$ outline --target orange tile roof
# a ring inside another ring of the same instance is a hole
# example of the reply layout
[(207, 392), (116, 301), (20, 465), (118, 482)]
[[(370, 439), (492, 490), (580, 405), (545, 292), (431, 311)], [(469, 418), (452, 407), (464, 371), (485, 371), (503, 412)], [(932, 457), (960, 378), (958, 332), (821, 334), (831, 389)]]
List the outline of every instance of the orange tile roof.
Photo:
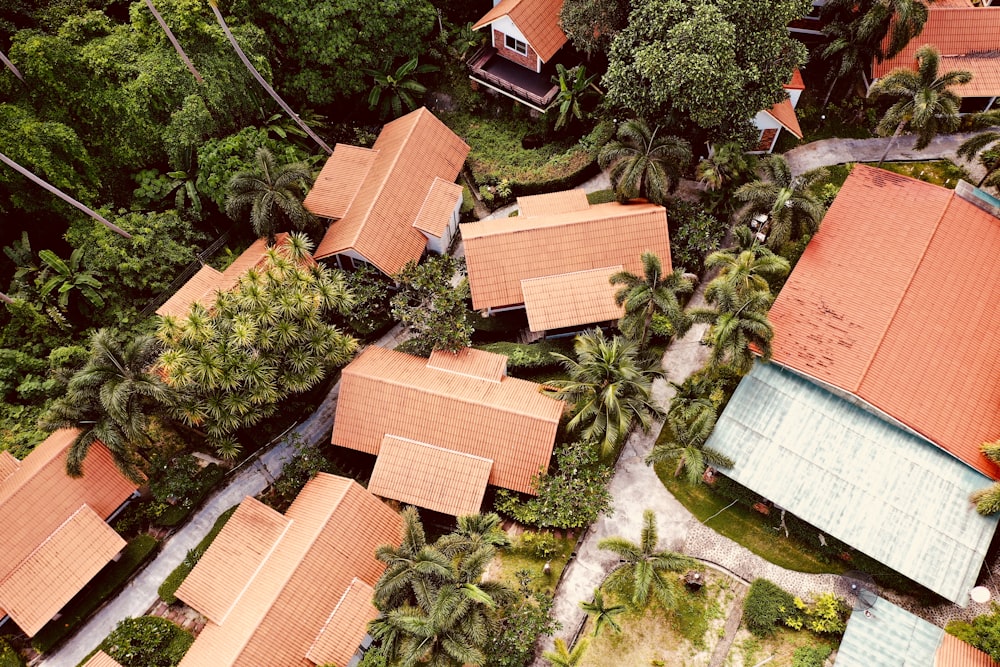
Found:
[(624, 309), (615, 303), (615, 294), (621, 288), (608, 282), (611, 276), (622, 270), (622, 265), (597, 269), (523, 280), (521, 284), (530, 331), (539, 332), (620, 319)]
[[(245, 585), (245, 590), (222, 624), (208, 623), (180, 664), (184, 667), (257, 667), (268, 664), (277, 667), (307, 665), (306, 656), (355, 577), (373, 586), (385, 567), (373, 557), (376, 548), (383, 544), (398, 544), (402, 522), (399, 516), (361, 486), (347, 478), (320, 473), (308, 482), (285, 514), (290, 523), (287, 531)], [(209, 556), (215, 547), (214, 542), (191, 574), (210, 580), (212, 574), (224, 580), (225, 562)], [(355, 641), (357, 646), (365, 635), (364, 623), (351, 623), (353, 639), (345, 634), (345, 641)], [(240, 529), (227, 523), (220, 535)], [(198, 573), (199, 568), (208, 569), (209, 573)]]
[(359, 639), (367, 633), (367, 624), (378, 616), (378, 611), (372, 603), (374, 588), (363, 581), (355, 577), (344, 593), (311, 647), (306, 654), (306, 658), (317, 665), (347, 665), (358, 649)]
[[(427, 238), (413, 225), (436, 178), (450, 182), (455, 180), (469, 151), (469, 146), (424, 107), (385, 125), (373, 147), (377, 153), (361, 185), (342, 218), (330, 225), (315, 253), (315, 258), (324, 258), (352, 249), (389, 276), (394, 275), (409, 261), (419, 259), (425, 250)], [(326, 188), (335, 184), (317, 181), (316, 187)]]
[(992, 478), (1000, 479), (1000, 469), (978, 452), (980, 443), (1000, 439), (1000, 338), (992, 334), (1000, 324), (1000, 302), (993, 297), (1000, 292), (1000, 221), (944, 188), (859, 164), (852, 172), (770, 311), (774, 332), (774, 361), (858, 396)]
[(519, 217), (535, 217), (587, 210), (590, 206), (585, 189), (576, 189), (529, 196), (518, 197)]
[(33, 636), (103, 568), (127, 543), (88, 506), (84, 504), (0, 581), (0, 606), (28, 636)]
[[(0, 526), (4, 526), (3, 547), (0, 551), (0, 580), (4, 580), (69, 518), (83, 505), (87, 505), (100, 517), (107, 518), (136, 490), (137, 485), (127, 480), (118, 472), (107, 449), (99, 443), (92, 446), (83, 466), (84, 476), (72, 479), (65, 472), (66, 452), (78, 432), (71, 429), (62, 429), (53, 433), (27, 456), (15, 472), (0, 482)], [(49, 577), (32, 581), (37, 586), (40, 604), (45, 595), (44, 590), (49, 584)], [(38, 507), (44, 507), (46, 512), (38, 512)]]
[(793, 72), (792, 77), (789, 83), (782, 86), (787, 90), (804, 90), (805, 86), (804, 81), (798, 68), (795, 68)]
[(522, 280), (621, 265), (631, 272), (641, 271), (641, 254), (647, 251), (657, 253), (667, 271), (671, 271), (670, 250), (666, 211), (662, 206), (646, 203), (623, 204), (612, 202), (562, 214), (483, 221), (461, 225), (473, 306), (476, 310), (513, 306), (524, 303), (521, 287)]
[(433, 351), (427, 362), (427, 367), (434, 369), (491, 381), (499, 383), (507, 375), (507, 364), (508, 358), (504, 355), (471, 348), (466, 348), (457, 352), (452, 352), (440, 350)]
[(123, 667), (119, 663), (102, 651), (98, 651), (86, 662), (81, 667)]
[(324, 165), (314, 184), (303, 201), (305, 207), (318, 217), (336, 219), (344, 218), (360, 189), (378, 153), (372, 149), (337, 143), (333, 153)]
[(479, 513), (493, 464), (493, 460), (402, 438), (388, 435), (383, 438), (369, 484), (369, 491), (379, 496), (454, 516), (459, 516)]
[(542, 61), (546, 63), (568, 41), (559, 24), (559, 13), (564, 0), (502, 0), (474, 25), (472, 29), (478, 29), (492, 23), (503, 16), (508, 16), (517, 27)]
[(452, 215), (463, 195), (463, 189), (461, 185), (436, 177), (412, 225), (417, 229), (439, 238), (443, 235), (451, 220)]
[(203, 567), (196, 568), (184, 581), (175, 593), (177, 597), (215, 623), (222, 624), (245, 591), (247, 584), (269, 556), (289, 529), (290, 521), (275, 510), (252, 498), (246, 498), (225, 525), (233, 527), (219, 534), (210, 551), (206, 552), (199, 564), (204, 563)]
[(786, 97), (787, 98), (774, 105), (766, 112), (787, 130), (797, 138), (802, 140), (803, 134), (795, 110), (792, 105), (790, 99)]
[(997, 665), (989, 655), (952, 635), (945, 633), (935, 655), (934, 667), (993, 667)]
[(548, 466), (559, 420), (564, 408), (563, 402), (541, 394), (539, 384), (508, 377), (495, 382), (428, 367), (426, 359), (373, 346), (367, 348), (343, 370), (332, 438), (334, 444), (377, 455), (385, 435), (393, 435), (493, 460), (489, 484), (528, 493), (533, 492), (532, 477)]
[[(882, 78), (895, 68), (917, 69), (916, 52), (922, 45), (933, 44), (943, 56), (940, 68), (942, 72), (963, 69), (973, 71), (974, 77), (969, 84), (957, 87), (957, 92), (964, 97), (975, 97), (1000, 95), (1000, 87), (996, 71), (1000, 63), (1000, 8), (959, 7), (931, 5), (928, 12), (928, 18), (921, 33), (915, 38), (897, 55), (882, 62), (874, 61), (872, 67), (872, 75), (874, 79)], [(952, 58), (947, 56), (967, 56), (964, 58)]]
[(20, 466), (20, 461), (9, 452), (5, 450), (0, 452), (0, 483), (11, 475), (15, 473)]

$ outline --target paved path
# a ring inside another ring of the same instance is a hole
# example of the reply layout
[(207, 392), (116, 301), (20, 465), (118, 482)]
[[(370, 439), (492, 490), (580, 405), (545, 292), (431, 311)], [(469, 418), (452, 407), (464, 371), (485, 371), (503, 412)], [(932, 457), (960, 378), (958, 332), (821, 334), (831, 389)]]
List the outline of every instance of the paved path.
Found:
[[(225, 487), (216, 491), (180, 530), (165, 541), (158, 556), (148, 565), (111, 601), (106, 605), (56, 651), (40, 662), (46, 667), (75, 667), (125, 618), (143, 616), (158, 600), (158, 587), (210, 530), (219, 516), (248, 496), (254, 496), (262, 492), (281, 472), (284, 465), (295, 454), (293, 436), (274, 445), (246, 468), (230, 479)], [(292, 431), (302, 444), (317, 445), (329, 441), (340, 385), (338, 380), (317, 409)], [(406, 338), (403, 330), (398, 326), (374, 343), (379, 346), (393, 347)]]

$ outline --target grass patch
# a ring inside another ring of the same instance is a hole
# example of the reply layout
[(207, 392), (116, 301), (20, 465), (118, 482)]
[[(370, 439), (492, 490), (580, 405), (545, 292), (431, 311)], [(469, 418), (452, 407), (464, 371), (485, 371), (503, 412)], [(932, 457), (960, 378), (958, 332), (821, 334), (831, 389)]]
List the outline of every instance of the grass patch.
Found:
[[(518, 572), (525, 570), (531, 574), (531, 589), (552, 595), (576, 543), (574, 539), (552, 537), (554, 553), (548, 558), (533, 552), (532, 547), (525, 543), (524, 535), (553, 535), (545, 530), (534, 533), (525, 533), (509, 548), (500, 550), (491, 568), (493, 578), (507, 583), (516, 589), (519, 584)], [(543, 570), (546, 561), (550, 564), (550, 572), (547, 576)]]
[(220, 515), (210, 531), (198, 544), (195, 548), (189, 551), (182, 563), (175, 568), (159, 587), (158, 592), (159, 598), (168, 604), (176, 602), (176, 591), (193, 569), (195, 565), (223, 528), (238, 506), (234, 506)]
[(150, 535), (139, 535), (128, 542), (119, 559), (108, 564), (63, 608), (61, 617), (55, 621), (51, 621), (38, 632), (31, 641), (34, 648), (42, 653), (48, 652), (63, 639), (73, 632), (82, 622), (108, 598), (118, 591), (124, 584), (155, 552), (158, 546), (158, 541)]
[(717, 516), (713, 516), (728, 506), (731, 502), (715, 494), (704, 484), (693, 485), (673, 476), (673, 468), (659, 463), (654, 467), (659, 478), (669, 491), (693, 514), (703, 523), (712, 517), (707, 526), (747, 548), (754, 553), (779, 566), (792, 570), (809, 573), (842, 573), (848, 569), (845, 564), (838, 562), (827, 562), (797, 542), (777, 533), (763, 522), (758, 514), (738, 503), (727, 509)]
[(753, 637), (745, 628), (741, 628), (738, 633), (725, 663), (728, 667), (752, 667), (769, 658), (768, 667), (794, 667), (794, 653), (801, 648), (836, 647), (840, 643), (833, 638), (821, 638), (807, 631), (797, 631), (779, 626), (773, 636), (761, 639)]
[(969, 174), (962, 168), (948, 160), (936, 160), (932, 161), (912, 162), (890, 162), (883, 164), (883, 168), (889, 171), (914, 178), (951, 189), (955, 188), (960, 179), (971, 181)]
[(592, 205), (614, 202), (616, 199), (615, 193), (613, 189), (606, 189), (592, 192), (587, 194), (588, 202)]

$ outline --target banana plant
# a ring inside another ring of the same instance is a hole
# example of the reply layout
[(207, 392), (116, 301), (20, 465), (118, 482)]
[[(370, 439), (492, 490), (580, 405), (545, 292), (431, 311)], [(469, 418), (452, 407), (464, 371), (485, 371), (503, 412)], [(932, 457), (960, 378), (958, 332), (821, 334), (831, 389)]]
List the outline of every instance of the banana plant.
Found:
[(49, 249), (39, 251), (39, 257), (53, 275), (47, 278), (40, 289), (40, 294), (44, 297), (56, 290), (58, 297), (58, 304), (61, 310), (67, 308), (71, 292), (75, 289), (94, 306), (99, 307), (104, 304), (104, 300), (97, 291), (102, 287), (102, 283), (97, 279), (97, 274), (86, 270), (82, 264), (83, 248), (73, 250), (68, 263)]
[(366, 69), (365, 73), (374, 79), (374, 84), (368, 99), (370, 109), (380, 108), (380, 113), (383, 118), (401, 116), (404, 104), (409, 111), (416, 109), (418, 100), (427, 91), (426, 87), (415, 79), (416, 75), (438, 71), (437, 66), (418, 63), (418, 58), (414, 57), (392, 71), (390, 63), (386, 63), (384, 71)]

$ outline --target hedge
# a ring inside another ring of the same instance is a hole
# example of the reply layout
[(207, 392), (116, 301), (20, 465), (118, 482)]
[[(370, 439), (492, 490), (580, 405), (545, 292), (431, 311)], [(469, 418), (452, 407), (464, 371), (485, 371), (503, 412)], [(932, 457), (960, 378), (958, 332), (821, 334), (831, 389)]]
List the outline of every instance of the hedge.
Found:
[(62, 640), (69, 635), (107, 599), (117, 592), (146, 561), (150, 559), (157, 549), (159, 542), (152, 536), (143, 534), (132, 539), (123, 550), (119, 559), (108, 564), (63, 608), (61, 617), (57, 620), (51, 621), (32, 638), (32, 646), (41, 653), (46, 653)]
[(238, 506), (234, 506), (220, 515), (209, 532), (193, 549), (189, 550), (182, 563), (173, 570), (159, 587), (158, 592), (159, 598), (168, 604), (176, 602), (176, 591), (189, 574), (233, 514)]
[(776, 625), (789, 614), (795, 611), (795, 602), (794, 597), (769, 580), (758, 578), (753, 581), (744, 602), (742, 619), (744, 624), (751, 633), (758, 637), (766, 637), (772, 635), (775, 631)]
[(175, 667), (182, 659), (194, 641), (194, 636), (173, 622), (164, 618), (149, 616), (136, 618), (127, 618), (120, 622), (115, 628), (84, 661), (81, 666), (98, 650), (102, 650), (125, 667)]

